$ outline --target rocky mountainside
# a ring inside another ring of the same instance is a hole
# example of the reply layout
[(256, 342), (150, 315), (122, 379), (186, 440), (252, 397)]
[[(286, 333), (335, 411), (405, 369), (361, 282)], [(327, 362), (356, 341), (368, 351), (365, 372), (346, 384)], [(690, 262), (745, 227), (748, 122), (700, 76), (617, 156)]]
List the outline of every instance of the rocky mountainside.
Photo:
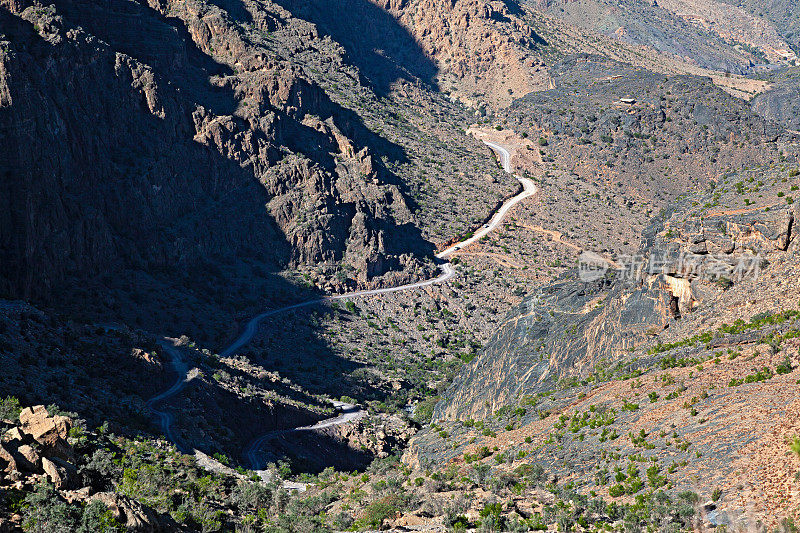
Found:
[[(4, 10), (3, 83), (4, 181), (9, 194), (4, 196), (4, 293), (49, 300), (76, 282), (117, 270), (122, 278), (130, 271), (153, 274), (195, 269), (207, 262), (250, 262), (272, 271), (288, 265), (340, 261), (352, 264), (362, 284), (393, 269), (419, 268), (421, 255), (431, 247), (410, 231), (397, 232), (398, 227), (411, 221), (408, 202), (379, 158), (392, 148), (366, 129), (356, 116), (331, 102), (324, 92), (291, 66), (247, 47), (220, 11), (199, 5), (184, 8), (185, 25), (176, 26), (153, 8), (121, 1), (101, 11), (87, 3), (65, 2), (51, 8), (17, 5), (12, 13)], [(217, 62), (209, 51), (224, 42), (227, 63)]]
[(757, 17), (763, 18), (772, 22), (781, 35), (796, 53), (800, 48), (800, 6), (791, 0), (770, 0), (766, 1), (756, 0), (721, 0), (721, 2), (734, 5), (749, 12)]
[[(799, 363), (796, 342), (799, 315), (797, 285), (800, 210), (796, 209), (797, 161), (790, 157), (780, 166), (751, 168), (724, 175), (709, 191), (686, 196), (674, 209), (655, 220), (644, 234), (644, 247), (617, 270), (595, 258), (579, 280), (578, 270), (558, 283), (537, 290), (514, 309), (481, 354), (460, 375), (433, 411), (434, 428), (416, 436), (405, 460), (413, 464), (474, 462), (496, 454), (498, 464), (540, 464), (560, 481), (626, 502), (644, 487), (692, 491), (715, 501), (704, 510), (705, 524), (737, 526), (762, 522), (774, 525), (797, 504), (795, 498), (781, 499), (798, 464), (783, 451), (796, 433), (796, 398), (791, 392)], [(644, 462), (648, 475), (640, 478), (638, 462)]]
[[(336, 0), (54, 0), (0, 0), (0, 490), (0, 531), (145, 531), (689, 531), (763, 528), (796, 531), (791, 518), (799, 507), (800, 429), (797, 422), (800, 182), (793, 3), (716, 0)], [(442, 262), (434, 253), (456, 243), (444, 282), (347, 295), (360, 289), (393, 287), (432, 277)], [(523, 184), (537, 193), (503, 209), (500, 223), (486, 223)], [(469, 244), (464, 241), (484, 226), (490, 231)]]
[[(465, 113), (434, 92), (436, 66), (389, 14), (376, 21), (368, 8), (350, 22), (371, 21), (393, 31), (396, 59), (361, 53), (371, 43), (344, 39), (352, 28), (331, 28), (324, 21), (338, 20), (288, 4), (227, 6), (157, 3), (146, 5), (121, 0), (101, 9), (91, 3), (66, 1), (43, 7), (23, 2), (3, 4), (2, 91), (4, 169), (3, 294), (61, 306), (92, 301), (98, 306), (96, 314), (144, 321), (168, 314), (182, 332), (195, 330), (182, 308), (208, 309), (201, 315), (232, 313), (262, 303), (253, 294), (276, 293), (287, 299), (299, 289), (275, 274), (285, 269), (300, 271), (315, 284), (332, 290), (396, 283), (430, 274), (429, 256), (438, 240), (463, 232), (485, 217), (486, 209), (513, 190), (511, 182), (467, 180), (461, 187), (476, 188), (476, 195), (453, 194), (451, 165), (469, 163), (474, 172), (496, 173), (475, 143), (459, 133), (454, 122), (429, 118)], [(428, 176), (415, 174), (421, 159), (441, 164)], [(383, 101), (395, 80), (405, 89)], [(452, 194), (459, 209), (449, 214), (446, 196)], [(421, 98), (434, 113), (419, 115)], [(160, 315), (135, 309), (163, 309)], [(450, 218), (455, 226), (438, 226)], [(344, 43), (331, 43), (330, 34)]]
[[(798, 215), (795, 209), (777, 210), (766, 213), (721, 214), (704, 221), (690, 220), (669, 224), (670, 239), (639, 251), (638, 255), (652, 263), (637, 265), (649, 275), (632, 283), (626, 277), (630, 272), (622, 271), (612, 278), (601, 277), (595, 281), (567, 280), (546, 288), (527, 298), (509, 316), (481, 355), (461, 374), (434, 413), (434, 419), (484, 418), (503, 407), (519, 403), (524, 396), (532, 396), (551, 389), (559, 382), (568, 382), (574, 378), (583, 379), (612, 365), (622, 363), (636, 347), (645, 344), (708, 300), (730, 296), (722, 291), (737, 267), (741, 254), (776, 254), (782, 259), (794, 251), (788, 249), (799, 233), (793, 222)], [(705, 263), (717, 261), (714, 265), (722, 269), (717, 279), (694, 278), (695, 272), (706, 268)], [(685, 253), (691, 253), (697, 265), (688, 263)], [(652, 235), (662, 229), (652, 225), (647, 231)]]
[[(535, 0), (527, 3), (548, 14), (580, 28), (612, 37), (626, 43), (649, 48), (703, 67), (725, 72), (744, 73), (756, 65), (791, 61), (798, 56), (787, 41), (794, 35), (783, 22), (763, 18), (763, 8), (757, 10), (715, 0), (668, 0), (656, 2), (635, 0), (616, 2), (588, 0), (543, 1)], [(768, 2), (776, 13), (783, 13), (776, 2)]]
[(442, 90), (453, 90), (463, 102), (478, 108), (487, 101), (495, 105), (507, 105), (513, 99), (548, 86), (549, 79), (542, 55), (546, 43), (525, 19), (525, 14), (515, 2), (505, 2), (478, 0), (458, 0), (444, 3), (430, 0), (416, 0), (409, 2), (399, 2), (395, 0), (379, 0), (378, 4), (396, 17), (418, 41), (429, 56), (435, 59), (441, 70), (439, 83)]
[(761, 115), (774, 122), (794, 131), (800, 131), (800, 107), (798, 98), (800, 94), (800, 68), (791, 68), (773, 76), (769, 90), (755, 97), (752, 102), (753, 109)]

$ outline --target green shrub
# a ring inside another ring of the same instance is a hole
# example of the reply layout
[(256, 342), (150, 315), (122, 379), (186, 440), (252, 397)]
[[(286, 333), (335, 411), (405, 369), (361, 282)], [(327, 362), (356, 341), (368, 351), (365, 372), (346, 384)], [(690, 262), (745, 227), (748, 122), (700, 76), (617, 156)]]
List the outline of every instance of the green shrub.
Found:
[(789, 445), (790, 449), (793, 453), (799, 457), (800, 457), (800, 436), (795, 436)]
[(776, 373), (780, 375), (788, 374), (792, 372), (793, 368), (790, 360), (787, 355), (784, 361), (777, 365), (776, 369)]
[(609, 495), (614, 498), (620, 497), (621, 496), (625, 494), (626, 490), (625, 491), (625, 486), (621, 484), (619, 484), (612, 486), (609, 490)]
[(4, 399), (0, 399), (0, 419), (6, 419), (17, 420), (21, 411), (19, 400), (15, 397), (9, 396)]
[(392, 518), (405, 509), (406, 505), (405, 499), (401, 496), (397, 495), (389, 495), (369, 504), (364, 510), (361, 517), (355, 521), (354, 526), (359, 529), (372, 528), (379, 528), (385, 519)]
[(78, 530), (79, 533), (111, 533), (124, 531), (125, 529), (114, 517), (111, 511), (101, 502), (96, 500), (91, 502), (84, 508), (80, 526)]
[(436, 396), (434, 397), (428, 398), (418, 403), (414, 410), (414, 414), (413, 418), (420, 424), (429, 424), (432, 418), (435, 405), (440, 397)]

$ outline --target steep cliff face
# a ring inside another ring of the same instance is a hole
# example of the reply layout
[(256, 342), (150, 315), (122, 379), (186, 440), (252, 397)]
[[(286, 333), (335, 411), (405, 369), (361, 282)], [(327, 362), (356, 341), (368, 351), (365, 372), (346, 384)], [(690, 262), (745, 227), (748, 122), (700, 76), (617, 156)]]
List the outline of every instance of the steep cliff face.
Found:
[(662, 329), (675, 319), (671, 308), (672, 294), (663, 276), (652, 276), (643, 286), (632, 289), (605, 279), (592, 283), (568, 281), (544, 288), (536, 294), (525, 299), (517, 309), (513, 310), (476, 360), (461, 373), (436, 407), (433, 420), (483, 419), (502, 407), (518, 403), (523, 396), (532, 396), (553, 388), (558, 381), (576, 376), (586, 376), (624, 356), (628, 349), (643, 341), (649, 333)]
[(89, 2), (66, 0), (45, 8), (21, 2), (3, 2), (0, 54), (0, 179), (2, 190), (0, 287), (6, 296), (51, 300), (60, 288), (102, 274), (132, 270), (153, 273), (193, 269), (207, 261), (231, 264), (244, 259), (270, 270), (306, 264), (348, 265), (350, 276), (330, 277), (333, 288), (370, 283), (393, 268), (401, 279), (425, 274), (418, 257), (431, 249), (410, 226), (411, 215), (406, 198), (378, 156), (390, 162), (400, 152), (365, 128), (355, 114), (333, 103), (324, 91), (289, 63), (246, 42), (226, 11), (200, 2), (145, 4), (116, 0), (101, 7)]
[[(82, 30), (70, 27), (48, 9), (30, 8), (19, 17), (0, 10), (6, 39), (0, 58), (0, 85), (6, 96), (0, 109), (3, 150), (0, 161), (4, 205), (2, 211), (3, 293), (24, 297), (45, 297), (72, 275), (92, 275), (122, 267), (157, 269), (189, 264), (214, 254), (235, 255), (249, 247), (257, 249), (282, 239), (262, 206), (266, 196), (241, 168), (191, 140), (195, 131), (188, 119), (191, 111), (170, 81), (160, 79), (153, 69), (118, 51)], [(279, 245), (265, 260), (280, 261), (288, 247)], [(186, 51), (175, 45), (176, 61), (186, 61)], [(162, 28), (169, 35), (173, 31), (165, 24)]]

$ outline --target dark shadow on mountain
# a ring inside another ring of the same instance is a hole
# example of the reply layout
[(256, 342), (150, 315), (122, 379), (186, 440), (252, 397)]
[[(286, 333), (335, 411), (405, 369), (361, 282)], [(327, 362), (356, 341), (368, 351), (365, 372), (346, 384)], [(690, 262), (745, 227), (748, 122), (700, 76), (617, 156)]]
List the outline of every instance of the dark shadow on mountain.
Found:
[(253, 19), (252, 14), (247, 9), (241, 0), (207, 0), (209, 3), (214, 5), (227, 12), (230, 18), (241, 23), (252, 23)]
[(320, 335), (314, 326), (334, 311), (326, 305), (316, 305), (269, 317), (261, 323), (259, 335), (252, 343), (238, 351), (240, 355), (265, 368), (275, 371), (310, 392), (336, 398), (346, 395), (361, 401), (370, 400), (385, 401), (387, 392), (362, 379), (355, 377), (366, 371), (367, 366), (334, 353), (327, 339)]
[[(271, 431), (286, 430), (313, 424), (326, 417), (300, 405), (319, 406), (319, 401), (307, 396), (295, 404), (273, 401), (265, 401), (259, 396), (244, 397), (221, 386), (212, 380), (195, 379), (189, 382), (179, 396), (168, 401), (162, 409), (173, 412), (175, 435), (184, 434), (182, 442), (176, 443), (187, 453), (196, 448), (210, 455), (219, 452), (237, 459), (253, 440)], [(196, 431), (196, 423), (200, 418), (217, 430), (207, 437), (204, 432)]]
[(291, 12), (294, 16), (314, 23), (322, 33), (328, 35), (345, 48), (349, 62), (356, 66), (369, 81), (378, 95), (385, 96), (394, 82), (401, 79), (411, 81), (419, 80), (428, 85), (436, 87), (435, 77), (438, 71), (434, 62), (429, 58), (410, 33), (391, 15), (368, 0), (275, 0), (279, 4)]
[[(18, 52), (8, 78), (15, 105), (0, 109), (0, 140), (4, 148), (0, 166), (3, 212), (0, 216), (0, 249), (5, 259), (0, 266), (1, 294), (14, 298), (24, 298), (88, 315), (96, 311), (101, 321), (116, 320), (167, 334), (203, 334), (203, 318), (218, 309), (222, 319), (238, 306), (257, 305), (265, 293), (290, 292), (301, 298), (303, 293), (273, 273), (288, 262), (291, 248), (264, 206), (268, 195), (252, 173), (210, 148), (195, 142), (191, 114), (195, 105), (179, 87), (185, 83), (208, 88), (206, 69), (189, 67), (181, 75), (182, 83), (171, 82), (168, 71), (156, 70), (157, 98), (147, 96), (149, 77), (133, 62), (108, 49), (53, 44), (41, 38), (31, 24), (0, 10), (1, 25)], [(146, 19), (157, 31), (162, 50), (187, 50), (180, 35), (134, 4), (135, 20)], [(79, 11), (87, 5), (61, 1), (66, 13), (88, 19), (99, 13)], [(225, 108), (236, 106), (233, 94), (220, 92), (215, 99)], [(104, 29), (110, 36), (123, 22), (119, 20)], [(242, 298), (240, 294), (248, 286), (258, 297)], [(24, 225), (27, 219), (38, 220), (36, 226)], [(36, 68), (37, 62), (47, 62), (47, 69)], [(29, 123), (24, 132), (15, 125)], [(198, 317), (192, 310), (205, 309)]]
[[(215, 115), (232, 115), (239, 104), (229, 89), (213, 86), (208, 82), (210, 76), (226, 76), (232, 74), (231, 68), (214, 60), (196, 46), (183, 21), (177, 18), (165, 18), (145, 4), (124, 0), (104, 0), (99, 3), (83, 0), (57, 0), (57, 9), (70, 24), (79, 25), (117, 49), (153, 67), (156, 73)], [(330, 120), (348, 137), (356, 143), (356, 150), (369, 146), (380, 181), (398, 186), (412, 212), (418, 207), (404, 182), (387, 170), (382, 160), (390, 160), (399, 164), (407, 162), (407, 157), (402, 148), (370, 130), (356, 113), (333, 102), (326, 93), (299, 78), (295, 83), (303, 85), (305, 90), (316, 94), (318, 101), (313, 110), (323, 120)], [(299, 110), (295, 116), (288, 116), (282, 109), (274, 108), (276, 142), (295, 152), (304, 154), (327, 171), (333, 173), (337, 165), (334, 155), (338, 150), (329, 137), (302, 123), (304, 117)], [(237, 20), (249, 13), (239, 0), (217, 0), (214, 4)], [(244, 119), (235, 116), (231, 119), (243, 130), (249, 127)], [(303, 101), (294, 106), (298, 110), (304, 108)], [(415, 248), (405, 250), (419, 252), (419, 239)], [(434, 250), (431, 244), (422, 254)]]
[(516, 0), (501, 0), (506, 7), (509, 13), (515, 16), (521, 16), (525, 14), (518, 1)]
[[(229, 90), (220, 89), (209, 84), (208, 79), (212, 76), (224, 76), (232, 74), (231, 68), (216, 61), (201, 51), (194, 42), (181, 19), (163, 17), (143, 2), (124, 0), (55, 0), (57, 11), (69, 25), (79, 26), (106, 42), (114, 49), (122, 52), (148, 65), (216, 115), (229, 115), (236, 109), (236, 102)], [(236, 0), (219, 0), (224, 3), (230, 3), (235, 10)]]
[[(14, 105), (0, 108), (0, 272), (0, 297), (25, 299), (79, 321), (116, 322), (174, 337), (185, 334), (207, 346), (223, 346), (247, 319), (264, 309), (320, 297), (316, 291), (290, 282), (278, 274), (290, 260), (292, 247), (265, 208), (270, 198), (251, 170), (196, 141), (192, 115), (198, 103), (216, 115), (230, 112), (239, 105), (230, 89), (210, 86), (208, 77), (229, 71), (195, 47), (181, 23), (171, 23), (146, 6), (118, 0), (97, 3), (57, 0), (57, 13), (64, 15), (65, 28), (82, 27), (104, 40), (85, 47), (42, 38), (32, 25), (0, 8), (0, 26), (16, 52), (6, 68)], [(266, 417), (263, 405), (228, 392), (213, 395), (227, 410), (207, 412), (208, 421), (229, 414), (224, 422), (234, 433), (229, 449), (246, 444), (247, 432), (237, 433), (237, 420), (252, 421), (249, 431), (256, 436), (275, 421), (307, 423), (310, 411), (300, 410), (287, 419)], [(381, 179), (398, 181), (380, 162), (381, 155), (404, 162), (404, 152), (367, 129), (356, 114), (327, 102), (330, 117), (361, 146), (369, 146)], [(332, 373), (348, 377), (360, 366), (336, 354), (328, 342), (312, 330), (312, 341), (295, 345), (298, 360), (323, 364)], [(381, 390), (345, 378), (336, 389), (322, 378), (295, 371), (291, 376), (312, 392), (348, 393), (362, 398), (381, 398)], [(173, 377), (163, 369), (157, 378), (132, 372), (123, 374), (140, 390), (126, 392), (146, 399)], [(85, 356), (80, 364), (87, 380), (110, 367), (107, 361)], [(333, 158), (321, 141), (308, 152), (323, 169)], [(422, 242), (416, 227), (397, 228), (410, 249)], [(301, 117), (284, 116), (286, 138), (302, 130)], [(32, 389), (25, 400), (49, 404), (50, 388)], [(131, 418), (150, 425), (148, 413), (116, 414), (121, 425)], [(62, 408), (79, 411), (81, 397), (64, 395)], [(137, 58), (153, 66), (151, 71), (129, 58)], [(31, 364), (19, 375), (36, 376)]]
[(362, 470), (368, 466), (375, 457), (370, 453), (364, 450), (351, 448), (344, 442), (336, 438), (334, 430), (323, 430), (319, 431), (299, 431), (280, 433), (265, 443), (263, 455), (266, 461), (277, 463), (280, 459), (289, 459), (293, 473), (301, 473), (305, 472), (317, 474), (327, 467), (332, 466), (338, 471), (347, 471)]

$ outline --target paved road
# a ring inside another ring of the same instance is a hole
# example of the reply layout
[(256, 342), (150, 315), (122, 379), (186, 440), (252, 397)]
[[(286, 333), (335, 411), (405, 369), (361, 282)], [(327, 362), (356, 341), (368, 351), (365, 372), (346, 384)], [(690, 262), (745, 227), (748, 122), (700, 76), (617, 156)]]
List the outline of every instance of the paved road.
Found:
[(287, 311), (319, 304), (325, 302), (340, 300), (346, 300), (420, 288), (446, 282), (455, 276), (455, 268), (449, 263), (444, 263), (439, 267), (443, 272), (435, 278), (414, 283), (393, 287), (361, 291), (325, 297), (287, 306), (260, 314), (249, 321), (242, 335), (219, 355), (228, 357), (234, 354), (245, 345), (249, 343), (257, 332), (260, 322), (267, 318)]
[[(451, 254), (456, 250), (463, 249), (476, 242), (494, 230), (500, 225), (507, 214), (514, 206), (525, 199), (534, 195), (539, 190), (533, 181), (527, 178), (516, 175), (515, 176), (523, 186), (523, 191), (503, 204), (493, 216), (488, 223), (478, 230), (469, 238), (461, 242), (455, 244), (437, 255), (440, 258), (444, 258)], [(483, 142), (499, 155), (502, 168), (508, 173), (512, 173), (509, 151), (501, 145), (485, 140)]]
[[(410, 284), (386, 288), (360, 291), (351, 293), (320, 298), (287, 306), (262, 313), (251, 319), (240, 337), (219, 354), (224, 357), (231, 356), (251, 341), (257, 332), (260, 324), (265, 318), (292, 310), (337, 300), (346, 300), (420, 288), (446, 282), (454, 277), (456, 272), (452, 264), (447, 262), (440, 265), (441, 274), (435, 278)], [(179, 351), (168, 338), (159, 343), (170, 356), (172, 366), (178, 377), (176, 382), (167, 390), (147, 401), (147, 407), (157, 415), (165, 436), (174, 443), (178, 443), (172, 432), (172, 418), (170, 413), (157, 409), (155, 405), (179, 393), (188, 381), (189, 366), (184, 362)], [(258, 452), (265, 442), (279, 434), (295, 431), (307, 431), (329, 427), (356, 420), (366, 414), (358, 406), (341, 402), (334, 402), (334, 406), (342, 410), (339, 416), (321, 421), (312, 426), (270, 432), (252, 442), (245, 454), (249, 463), (254, 468), (259, 467)], [(523, 191), (504, 203), (485, 226), (476, 231), (473, 236), (446, 249), (435, 255), (439, 259), (445, 259), (455, 251), (466, 247), (476, 242), (499, 226), (509, 210), (523, 200), (535, 194), (538, 189), (531, 179), (514, 175), (523, 184)], [(506, 172), (512, 173), (510, 154), (507, 149), (498, 144), (483, 140), (499, 157), (501, 165)], [(304, 484), (287, 483), (286, 488), (305, 490)], [(266, 471), (257, 471), (264, 477)]]
[(160, 346), (170, 355), (171, 365), (177, 376), (176, 382), (167, 390), (149, 399), (145, 406), (152, 411), (158, 418), (163, 431), (168, 440), (178, 445), (178, 440), (176, 440), (173, 434), (171, 425), (172, 421), (172, 417), (169, 412), (157, 409), (155, 406), (162, 401), (173, 396), (182, 390), (188, 380), (188, 375), (189, 367), (184, 361), (181, 356), (180, 351), (176, 349), (172, 341), (167, 338), (159, 342)]
[[(357, 298), (420, 288), (446, 282), (455, 276), (455, 268), (449, 263), (445, 263), (440, 266), (442, 274), (435, 278), (415, 283), (380, 289), (367, 290), (321, 298), (287, 306), (260, 314), (249, 321), (242, 335), (220, 354), (224, 357), (229, 357), (252, 340), (258, 330), (258, 326), (264, 319), (284, 312), (325, 302)], [(523, 191), (503, 204), (486, 225), (475, 232), (473, 236), (446, 249), (435, 255), (440, 259), (445, 259), (455, 251), (466, 247), (478, 241), (500, 225), (510, 209), (525, 199), (534, 195), (538, 189), (534, 182), (528, 178), (515, 176), (523, 186)], [(486, 140), (482, 141), (498, 154), (503, 168), (507, 173), (512, 173), (510, 154), (507, 149), (498, 144)]]

